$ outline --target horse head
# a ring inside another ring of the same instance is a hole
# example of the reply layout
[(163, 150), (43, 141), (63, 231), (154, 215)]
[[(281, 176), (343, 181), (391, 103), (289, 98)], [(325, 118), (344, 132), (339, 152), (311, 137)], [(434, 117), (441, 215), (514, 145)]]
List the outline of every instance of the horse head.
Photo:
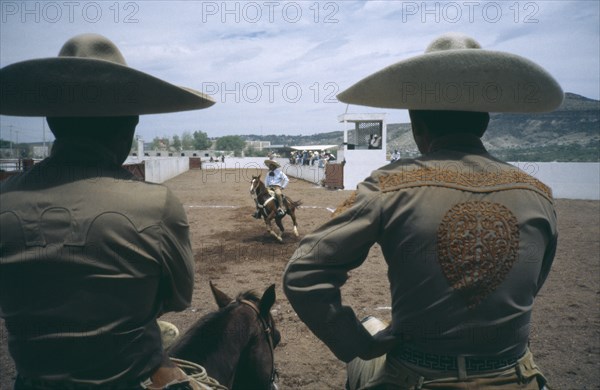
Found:
[(236, 371), (234, 382), (230, 388), (261, 388), (270, 389), (273, 385), (276, 378), (276, 373), (274, 363), (274, 349), (279, 343), (281, 339), (280, 333), (276, 328), (271, 312), (271, 308), (275, 301), (275, 284), (270, 285), (260, 297), (255, 293), (250, 291), (238, 295), (236, 299), (232, 299), (225, 293), (209, 282), (215, 300), (221, 311), (231, 305), (237, 306), (240, 311), (245, 310), (249, 317), (249, 322), (260, 325), (254, 328), (256, 332), (255, 337), (254, 348), (248, 351), (247, 361), (240, 361)]
[(188, 360), (204, 366), (208, 374), (232, 390), (244, 388), (269, 389), (273, 388), (276, 375), (274, 363), (274, 349), (280, 341), (281, 337), (275, 326), (270, 310), (275, 301), (275, 285), (269, 286), (261, 296), (251, 291), (240, 293), (234, 300), (211, 283), (210, 287), (214, 298), (219, 308), (217, 312), (211, 313), (198, 320), (168, 351), (170, 356)]
[(250, 189), (250, 194), (253, 195), (257, 194), (259, 192), (258, 190), (260, 189), (262, 182), (260, 179), (261, 178), (261, 174), (257, 175), (253, 175), (252, 177)]

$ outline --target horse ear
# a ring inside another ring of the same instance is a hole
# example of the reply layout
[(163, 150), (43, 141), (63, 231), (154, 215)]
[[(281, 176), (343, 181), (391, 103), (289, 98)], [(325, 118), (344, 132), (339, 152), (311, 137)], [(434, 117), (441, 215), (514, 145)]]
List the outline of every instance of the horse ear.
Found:
[(212, 282), (213, 281), (209, 281), (210, 286), (212, 293), (219, 308), (222, 308), (226, 306), (233, 301), (232, 300), (226, 293), (225, 293), (216, 288)]
[(271, 308), (275, 301), (276, 296), (275, 291), (275, 284), (272, 284), (266, 289), (261, 298), (259, 304), (259, 310), (262, 316), (267, 316), (269, 313)]

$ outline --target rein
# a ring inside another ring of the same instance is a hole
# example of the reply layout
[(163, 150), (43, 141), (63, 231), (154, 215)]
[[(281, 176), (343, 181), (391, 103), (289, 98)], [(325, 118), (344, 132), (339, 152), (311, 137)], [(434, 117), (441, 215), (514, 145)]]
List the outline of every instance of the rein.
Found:
[[(259, 184), (255, 190), (256, 195), (257, 199), (264, 194), (272, 198), (272, 197), (269, 192), (269, 191), (266, 186), (262, 185), (263, 186), (259, 185), (263, 183), (259, 182)], [(267, 203), (267, 201), (263, 202), (266, 203)]]
[[(261, 186), (262, 182), (259, 181), (256, 187), (256, 188), (252, 190), (255, 192), (257, 207), (258, 207), (266, 214), (265, 210), (263, 209), (267, 206), (266, 205), (273, 201), (275, 201), (275, 197), (272, 196), (266, 186), (262, 185)], [(261, 201), (260, 198), (264, 196), (263, 195), (267, 197), (265, 200)]]
[(270, 380), (272, 389), (277, 389), (277, 385), (274, 383), (277, 381), (278, 375), (275, 367), (274, 354), (274, 350), (273, 331), (271, 327), (267, 322), (261, 315), (259, 310), (257, 306), (254, 302), (242, 298), (239, 302), (248, 306), (256, 313), (262, 329), (268, 342), (271, 354), (272, 362), (271, 376)]

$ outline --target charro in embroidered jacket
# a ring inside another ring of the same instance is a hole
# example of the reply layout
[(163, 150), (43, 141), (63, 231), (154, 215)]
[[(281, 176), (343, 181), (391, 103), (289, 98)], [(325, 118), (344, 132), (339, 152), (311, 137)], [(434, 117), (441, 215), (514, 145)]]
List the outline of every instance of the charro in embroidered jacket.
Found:
[(284, 289), (288, 298), (302, 320), (342, 360), (347, 362), (374, 347), (374, 340), (363, 328), (351, 308), (342, 305), (340, 289), (347, 279), (349, 271), (361, 265), (374, 244), (379, 244), (388, 266), (392, 311), (391, 329), (400, 346), (440, 355), (456, 355), (512, 358), (523, 354), (527, 346), (533, 300), (546, 279), (554, 257), (557, 241), (556, 216), (550, 189), (538, 180), (520, 170), (489, 155), (478, 138), (462, 135), (439, 141), (427, 155), (414, 159), (403, 159), (374, 171), (336, 212), (332, 219), (304, 238), (290, 260), (284, 275)]
[(20, 376), (45, 380), (64, 380), (90, 387), (111, 388), (114, 383), (132, 383), (148, 377), (163, 360), (163, 351), (160, 332), (156, 319), (162, 313), (182, 310), (189, 306), (193, 292), (194, 266), (186, 214), (180, 202), (166, 186), (139, 181), (116, 163), (117, 159), (112, 151), (84, 140), (56, 140), (52, 151), (52, 155), (29, 170), (0, 184), (0, 315), (5, 321), (9, 337), (8, 345)]

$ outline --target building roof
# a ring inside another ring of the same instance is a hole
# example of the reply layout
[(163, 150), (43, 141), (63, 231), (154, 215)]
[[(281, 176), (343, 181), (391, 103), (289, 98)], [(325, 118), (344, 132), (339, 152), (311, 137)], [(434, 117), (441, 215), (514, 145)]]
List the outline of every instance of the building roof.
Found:
[(290, 146), (291, 149), (296, 150), (320, 150), (337, 149), (338, 145), (334, 144), (332, 145), (314, 145), (294, 146)]

